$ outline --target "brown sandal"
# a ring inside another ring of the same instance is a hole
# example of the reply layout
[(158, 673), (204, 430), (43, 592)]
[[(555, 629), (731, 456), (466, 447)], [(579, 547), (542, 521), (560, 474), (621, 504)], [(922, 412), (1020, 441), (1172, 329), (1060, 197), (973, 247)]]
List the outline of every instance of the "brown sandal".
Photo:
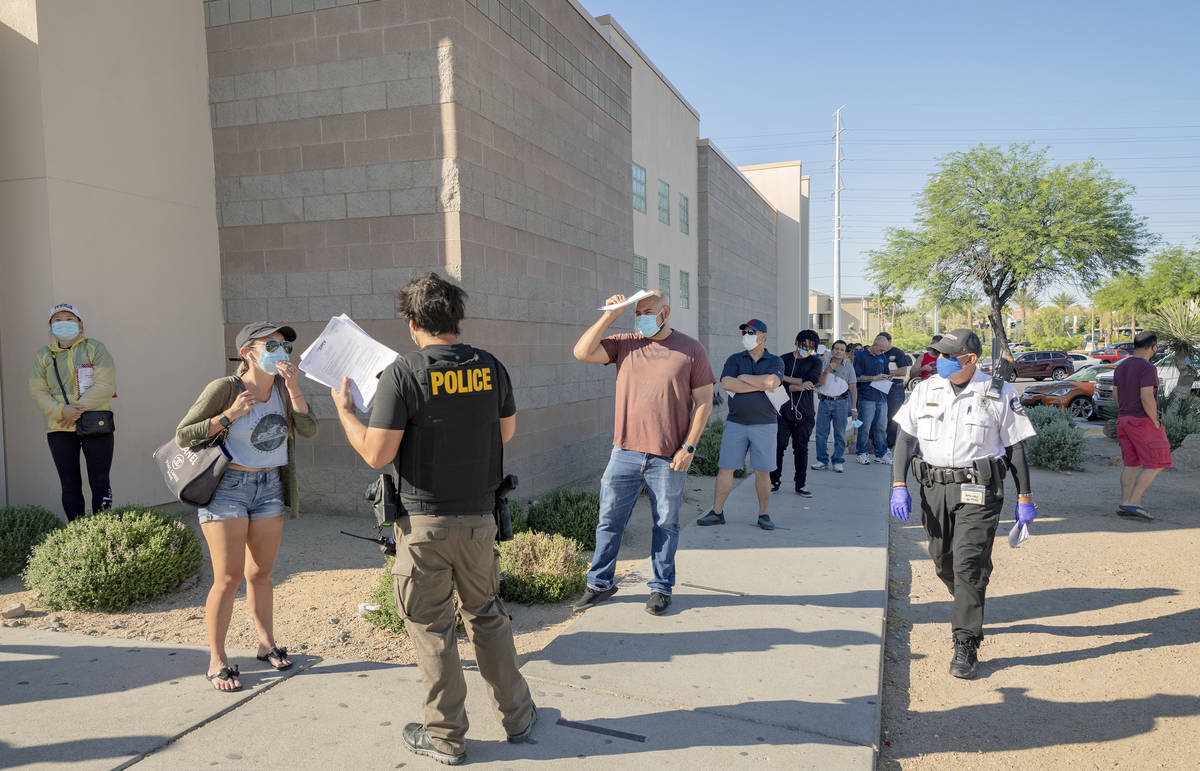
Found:
[[(231, 692), (236, 692), (242, 690), (242, 685), (240, 682), (240, 673), (238, 665), (232, 667), (226, 666), (221, 669), (217, 673), (205, 675), (206, 679), (213, 683), (214, 689), (218, 691)], [(236, 688), (226, 689), (218, 687), (214, 681), (219, 680), (224, 682), (235, 678), (239, 679), (239, 683)]]

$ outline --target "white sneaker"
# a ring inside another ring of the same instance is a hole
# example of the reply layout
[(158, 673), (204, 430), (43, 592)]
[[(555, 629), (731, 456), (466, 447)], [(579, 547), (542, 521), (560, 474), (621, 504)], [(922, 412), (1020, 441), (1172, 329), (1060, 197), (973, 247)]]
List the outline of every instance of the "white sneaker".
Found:
[(859, 453), (857, 456), (857, 463), (864, 465), (870, 465), (871, 461), (870, 456), (866, 453)]
[(875, 458), (875, 462), (879, 464), (892, 465), (893, 461), (893, 454), (891, 450), (886, 451), (884, 456)]
[(836, 463), (832, 465), (833, 472), (842, 473), (844, 472), (844, 464), (840, 463)]
[(829, 464), (823, 462), (819, 462), (811, 465), (810, 469), (816, 471), (824, 471), (829, 469)]

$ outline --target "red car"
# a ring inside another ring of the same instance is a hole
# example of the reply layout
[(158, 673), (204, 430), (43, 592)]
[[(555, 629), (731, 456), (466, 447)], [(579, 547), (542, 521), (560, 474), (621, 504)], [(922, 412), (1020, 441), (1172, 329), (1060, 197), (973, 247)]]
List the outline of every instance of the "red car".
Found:
[(1124, 347), (1110, 346), (1091, 353), (1092, 357), (1106, 363), (1116, 363), (1132, 354), (1130, 350)]

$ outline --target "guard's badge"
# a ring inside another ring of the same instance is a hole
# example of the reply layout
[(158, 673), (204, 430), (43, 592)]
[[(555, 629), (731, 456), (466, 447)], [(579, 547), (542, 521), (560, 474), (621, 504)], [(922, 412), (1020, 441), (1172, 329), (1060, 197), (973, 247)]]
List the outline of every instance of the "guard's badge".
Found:
[(1025, 411), (1024, 407), (1020, 402), (1019, 397), (1013, 396), (1010, 400), (1010, 407), (1013, 412), (1018, 415), (1025, 416)]

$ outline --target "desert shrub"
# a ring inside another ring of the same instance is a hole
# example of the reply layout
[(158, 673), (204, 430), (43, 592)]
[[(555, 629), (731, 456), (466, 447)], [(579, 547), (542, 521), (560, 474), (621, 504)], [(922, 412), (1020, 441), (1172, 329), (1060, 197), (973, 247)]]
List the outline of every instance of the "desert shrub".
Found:
[(54, 531), (35, 547), (24, 574), (27, 586), (41, 593), (41, 603), (51, 609), (121, 611), (132, 605), (156, 599), (166, 594), (200, 569), (202, 554), (199, 538), (178, 518), (151, 508), (128, 506), (77, 519), (64, 528)]
[[(718, 464), (723, 433), (724, 421), (714, 421), (705, 429), (696, 445), (696, 451), (689, 472), (693, 474), (705, 476), (715, 476), (720, 468)], [(745, 467), (735, 470), (734, 476), (740, 478), (745, 476)]]
[(1200, 418), (1194, 415), (1182, 413), (1178, 415), (1165, 415), (1162, 420), (1172, 450), (1177, 449), (1190, 434), (1200, 434)]
[(394, 577), (391, 572), (393, 558), (388, 557), (385, 570), (380, 576), (372, 593), (371, 602), (380, 606), (380, 610), (366, 612), (363, 617), (377, 627), (399, 634), (406, 634), (404, 620), (399, 614), (393, 590), (394, 582)]
[(20, 572), (25, 568), (33, 548), (50, 532), (63, 527), (63, 523), (51, 512), (39, 506), (23, 505), (0, 508), (0, 577), (12, 575)]
[(529, 530), (541, 533), (557, 534), (573, 539), (585, 549), (595, 549), (595, 532), (599, 519), (599, 496), (597, 492), (557, 489), (547, 494), (529, 507), (526, 517)]
[(524, 506), (514, 498), (509, 498), (509, 505), (510, 517), (514, 534), (516, 533), (529, 531), (529, 525)]
[[(1026, 453), (1030, 463), (1056, 471), (1082, 468), (1085, 444), (1085, 440), (1081, 431), (1071, 422), (1050, 422), (1038, 430), (1037, 435), (1026, 440)], [(1048, 408), (1059, 412), (1057, 408)]]
[(1062, 424), (1074, 427), (1074, 420), (1069, 411), (1055, 406), (1039, 405), (1027, 409), (1026, 413), (1034, 427), (1039, 433), (1048, 426), (1054, 424)]
[(1103, 432), (1106, 437), (1114, 441), (1118, 441), (1117, 428), (1117, 422), (1116, 418), (1112, 418), (1105, 421), (1103, 428)]
[(531, 532), (515, 534), (514, 540), (500, 543), (500, 594), (503, 599), (526, 604), (559, 602), (584, 590), (588, 563), (581, 554), (579, 546), (573, 539), (554, 534)]

